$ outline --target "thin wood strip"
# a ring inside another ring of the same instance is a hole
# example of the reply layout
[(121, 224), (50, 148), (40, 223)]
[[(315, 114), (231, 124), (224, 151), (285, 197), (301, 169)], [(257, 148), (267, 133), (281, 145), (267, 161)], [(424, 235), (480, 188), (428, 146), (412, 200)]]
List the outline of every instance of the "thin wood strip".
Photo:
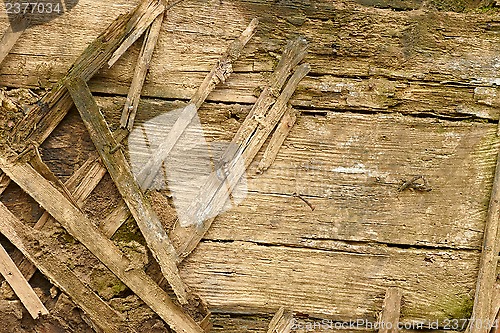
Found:
[(161, 13), (153, 22), (146, 32), (141, 52), (139, 56), (130, 88), (122, 114), (121, 121), (121, 127), (128, 129), (130, 131), (132, 130), (139, 102), (142, 89), (150, 64), (152, 57), (160, 32), (165, 13)]
[[(299, 82), (310, 70), (309, 63), (298, 66), (280, 95), (272, 104), (262, 103), (261, 108), (255, 109), (254, 114), (262, 113), (260, 109), (272, 105), (265, 118), (260, 119), (260, 126), (255, 128), (253, 132), (241, 131), (250, 135), (239, 146), (230, 146), (224, 153), (225, 158), (222, 165), (208, 177), (207, 181), (200, 190), (200, 195), (187, 210), (191, 215), (184, 219), (191, 221), (192, 225), (184, 227), (178, 218), (170, 234), (181, 260), (191, 253), (208, 230), (215, 218), (206, 219), (207, 212), (220, 212), (226, 202), (227, 194), (226, 185), (230, 193), (237, 184), (241, 177), (252, 161), (286, 110), (288, 101), (293, 94)], [(240, 128), (248, 126), (253, 127), (253, 119), (247, 118)], [(220, 177), (221, 169), (225, 170), (224, 177)]]
[(17, 267), (2, 245), (0, 245), (0, 272), (11, 287), (34, 320), (38, 319), (40, 315), (48, 315), (48, 311)]
[(86, 82), (109, 60), (114, 52), (128, 36), (132, 34), (138, 29), (137, 25), (141, 18), (151, 16), (154, 11), (162, 4), (157, 0), (148, 0), (144, 1), (140, 1), (137, 7), (132, 11), (125, 15), (119, 17), (95, 40), (90, 44), (74, 63), (63, 78), (61, 78), (48, 94), (44, 96), (14, 128), (13, 138), (13, 142), (15, 149), (22, 152), (32, 141), (40, 144), (45, 140), (65, 116), (72, 106), (73, 102), (65, 86), (65, 81), (75, 77), (82, 77)]
[(254, 34), (258, 23), (258, 19), (253, 19), (239, 37), (230, 44), (225, 52), (213, 67), (211, 71), (206, 77), (193, 96), (179, 118), (174, 124), (165, 140), (151, 156), (151, 157), (138, 174), (137, 179), (142, 189), (146, 189), (151, 185), (160, 169), (164, 159), (167, 157), (194, 117), (197, 113), (197, 111), (211, 92), (215, 89), (216, 85), (222, 82), (225, 82), (232, 72), (232, 63), (239, 58), (242, 50)]
[(30, 23), (29, 19), (23, 16), (20, 16), (14, 20), (4, 33), (0, 41), (0, 65), (9, 53), (17, 41), (23, 33), (28, 27)]
[(134, 332), (126, 326), (128, 326), (123, 318), (87, 286), (62, 262), (55, 256), (51, 254), (50, 246), (49, 245), (51, 241), (48, 237), (44, 237), (21, 222), (0, 202), (0, 232), (19, 250), (36, 265), (45, 276), (55, 285), (65, 293), (101, 328), (106, 332), (111, 332), (115, 333), (124, 332)]
[(398, 328), (401, 309), (401, 305), (402, 295), (401, 289), (396, 287), (392, 287), (387, 289), (386, 293), (382, 307), (382, 310), (379, 322), (379, 333), (396, 333), (400, 330)]
[(273, 317), (269, 324), (267, 333), (290, 333), (292, 329), (293, 325), (293, 314), (291, 311), (287, 310), (282, 306), (276, 313)]
[(28, 164), (19, 162), (17, 163), (11, 162), (11, 158), (15, 160), (16, 156), (14, 152), (10, 151), (0, 154), (0, 168), (25, 191), (31, 196), (48, 212), (76, 239), (80, 242), (105, 265), (173, 329), (178, 332), (190, 333), (203, 331), (190, 316), (185, 313), (181, 308), (172, 302), (167, 293), (160, 288), (143, 270), (133, 266), (129, 259), (115, 246), (113, 242), (104, 236), (87, 217), (46, 180), (41, 176)]
[(145, 15), (141, 17), (136, 24), (136, 29), (130, 33), (127, 37), (116, 50), (111, 57), (108, 62), (108, 67), (112, 67), (113, 65), (128, 49), (151, 25), (158, 16), (163, 13), (165, 9), (163, 1), (158, 0), (151, 3), (151, 8), (146, 12), (150, 15)]
[(3, 193), (10, 183), (10, 179), (6, 174), (1, 171), (0, 172), (0, 195)]
[(187, 287), (180, 277), (177, 265), (178, 260), (176, 251), (161, 223), (148, 200), (146, 199), (137, 183), (123, 152), (119, 149), (112, 152), (117, 144), (86, 83), (81, 79), (76, 78), (67, 82), (67, 87), (82, 118), (89, 132), (91, 138), (100, 156), (116, 186), (136, 221), (152, 253), (158, 262), (162, 272), (182, 304), (186, 304), (188, 300), (188, 295)]
[(271, 165), (274, 161), (283, 143), (294, 125), (296, 121), (298, 112), (292, 106), (288, 106), (286, 111), (279, 123), (273, 135), (272, 136), (260, 162), (257, 168), (257, 172), (261, 173), (267, 170)]
[(494, 288), (497, 277), (498, 254), (500, 249), (499, 233), (500, 217), (500, 151), (497, 156), (496, 168), (484, 231), (483, 244), (478, 275), (473, 309), (471, 319), (466, 331), (468, 333), (487, 333), (490, 329), (486, 323), (490, 315)]

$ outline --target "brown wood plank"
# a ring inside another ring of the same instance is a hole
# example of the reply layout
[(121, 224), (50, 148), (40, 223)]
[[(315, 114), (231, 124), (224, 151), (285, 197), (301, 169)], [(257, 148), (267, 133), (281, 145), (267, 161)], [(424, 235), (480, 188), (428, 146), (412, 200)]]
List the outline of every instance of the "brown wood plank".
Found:
[(44, 245), (51, 241), (20, 222), (4, 205), (0, 203), (0, 231), (12, 243), (32, 262), (33, 262), (48, 279), (71, 298), (104, 332), (132, 332), (127, 326), (124, 319), (112, 309), (81, 281), (61, 262), (55, 256), (50, 253), (50, 249)]
[(143, 195), (137, 182), (123, 153), (120, 149), (113, 151), (118, 144), (115, 140), (88, 87), (82, 79), (75, 79), (67, 83), (67, 87), (96, 147), (100, 156), (115, 184), (136, 221), (149, 247), (159, 264), (163, 274), (172, 287), (181, 303), (186, 304), (188, 300), (187, 287), (180, 278), (177, 267), (178, 258), (176, 251), (147, 199)]
[(380, 316), (378, 333), (398, 333), (399, 329), (398, 325), (400, 320), (401, 311), (402, 291), (398, 288), (392, 287), (387, 289), (386, 293), (382, 307), (382, 311)]
[(34, 320), (38, 319), (40, 315), (47, 315), (49, 312), (41, 301), (17, 267), (2, 245), (0, 245), (0, 273), (11, 287)]
[(94, 223), (87, 218), (82, 212), (68, 201), (64, 196), (27, 164), (23, 163), (12, 163), (7, 156), (14, 156), (12, 152), (4, 153), (0, 157), (0, 168), (25, 191), (29, 194), (62, 225), (73, 237), (79, 241), (101, 261), (121, 280), (171, 327), (178, 332), (204, 332), (193, 319), (184, 313), (182, 309), (173, 303), (167, 294), (140, 269), (132, 266), (129, 259), (125, 257), (119, 249), (95, 227)]
[(497, 157), (496, 169), (488, 208), (488, 212), (484, 229), (483, 243), (476, 289), (472, 317), (466, 332), (473, 333), (487, 333), (493, 325), (493, 321), (494, 317), (491, 317), (491, 309), (493, 302), (494, 290), (497, 277), (498, 256), (500, 249), (499, 228), (500, 230), (500, 151)]

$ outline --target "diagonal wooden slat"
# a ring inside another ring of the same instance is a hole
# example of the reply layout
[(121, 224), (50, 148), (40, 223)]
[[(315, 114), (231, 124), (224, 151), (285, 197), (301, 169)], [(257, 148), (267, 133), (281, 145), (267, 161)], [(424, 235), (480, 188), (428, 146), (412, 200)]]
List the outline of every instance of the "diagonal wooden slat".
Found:
[(49, 244), (50, 239), (44, 237), (43, 240), (41, 235), (21, 222), (0, 202), (0, 232), (18, 249), (31, 261), (37, 266), (44, 275), (48, 277), (50, 281), (67, 294), (92, 320), (97, 325), (106, 332), (112, 333), (129, 332), (134, 332), (130, 329), (128, 329), (124, 319), (112, 309), (90, 289), (70, 270), (56, 257), (50, 253), (50, 248), (43, 244)]
[(0, 153), (0, 168), (25, 191), (31, 196), (67, 230), (73, 237), (79, 241), (105, 265), (126, 285), (166, 322), (170, 327), (178, 332), (203, 332), (196, 322), (169, 298), (168, 294), (159, 287), (144, 271), (133, 266), (128, 258), (107, 238), (102, 234), (88, 218), (45, 179), (26, 163), (20, 162), (13, 162), (17, 156), (13, 151), (5, 152)]
[(267, 333), (290, 333), (293, 327), (293, 315), (291, 311), (287, 310), (282, 306), (276, 313), (269, 324)]
[(49, 313), (27, 281), (15, 264), (2, 245), (0, 245), (0, 273), (9, 284), (32, 317), (33, 319), (37, 319), (41, 315), (45, 315)]
[(163, 274), (172, 287), (180, 302), (186, 304), (188, 300), (187, 288), (180, 277), (177, 265), (177, 254), (166, 232), (148, 200), (144, 196), (132, 173), (124, 154), (120, 149), (113, 151), (117, 144), (86, 83), (81, 79), (75, 79), (67, 83), (67, 87), (96, 147), (111, 177), (137, 223), (152, 253), (158, 262)]

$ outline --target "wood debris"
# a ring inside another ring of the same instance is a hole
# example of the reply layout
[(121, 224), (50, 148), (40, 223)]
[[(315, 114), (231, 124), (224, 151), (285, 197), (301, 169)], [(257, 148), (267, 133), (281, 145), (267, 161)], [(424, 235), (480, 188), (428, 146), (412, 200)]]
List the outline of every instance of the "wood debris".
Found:
[(76, 277), (73, 272), (66, 267), (59, 259), (51, 254), (49, 249), (45, 249), (44, 243), (40, 237), (21, 222), (0, 202), (0, 232), (20, 251), (46, 275), (54, 285), (69, 295), (73, 300), (92, 320), (96, 324), (105, 332), (111, 332), (115, 333), (124, 332), (132, 332), (127, 326), (123, 318), (113, 310), (98, 296), (87, 286)]
[(402, 293), (400, 288), (392, 287), (387, 289), (383, 304), (379, 322), (379, 333), (396, 333), (400, 330), (398, 328), (401, 309)]
[(48, 314), (48, 311), (38, 297), (25, 278), (19, 270), (3, 246), (0, 245), (0, 273), (9, 284), (32, 317), (34, 319), (38, 319), (39, 316)]
[(158, 262), (165, 277), (172, 287), (181, 303), (186, 304), (188, 300), (187, 288), (180, 277), (177, 267), (177, 255), (175, 250), (160, 222), (149, 202), (144, 196), (131, 171), (128, 163), (122, 151), (118, 149), (114, 154), (109, 151), (117, 144), (87, 85), (82, 79), (75, 79), (66, 83), (67, 87), (87, 128), (99, 154), (109, 173), (142, 232), (150, 249)]
[(282, 306), (276, 313), (269, 324), (268, 328), (267, 333), (290, 333), (292, 329), (293, 325), (293, 314), (291, 311), (287, 310)]
[(10, 162), (16, 159), (16, 155), (12, 152), (8, 152), (9, 159), (5, 154), (0, 156), (0, 168), (25, 191), (29, 194), (49, 213), (76, 239), (80, 242), (104, 264), (164, 320), (175, 330), (179, 332), (203, 332), (196, 322), (179, 307), (172, 302), (167, 294), (143, 271), (134, 267), (118, 248), (95, 227), (94, 223), (90, 220), (49, 182), (41, 176), (30, 166), (26, 163), (20, 162)]
[[(188, 210), (192, 215), (186, 218), (192, 222), (191, 226), (182, 226), (179, 220), (175, 223), (174, 228), (171, 233), (171, 237), (177, 249), (180, 258), (184, 258), (192, 252), (209, 228), (214, 218), (205, 219), (207, 212), (220, 212), (226, 201), (225, 193), (234, 189), (245, 170), (250, 164), (274, 128), (282, 117), (286, 110), (288, 101), (293, 94), (299, 82), (310, 71), (310, 66), (306, 64), (294, 67), (305, 57), (307, 44), (305, 40), (300, 37), (290, 42), (285, 49), (282, 58), (269, 82), (269, 86), (264, 89), (247, 117), (239, 129), (229, 148), (225, 151), (219, 164), (219, 169), (214, 171), (200, 190), (199, 197), (194, 200), (192, 205)], [(295, 71), (287, 82), (291, 72), (295, 67)], [(224, 168), (223, 177), (219, 176)], [(287, 83), (281, 94), (280, 90)], [(238, 165), (244, 165), (243, 169)]]

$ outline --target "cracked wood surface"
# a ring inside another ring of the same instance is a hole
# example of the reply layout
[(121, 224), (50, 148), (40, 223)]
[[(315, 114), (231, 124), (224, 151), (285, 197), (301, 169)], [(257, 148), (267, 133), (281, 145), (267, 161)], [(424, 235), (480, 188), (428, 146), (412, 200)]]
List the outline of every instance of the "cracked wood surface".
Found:
[[(266, 76), (275, 66), (278, 51), (292, 35), (301, 34), (313, 45), (306, 60), (311, 64), (313, 75), (302, 82), (295, 97), (291, 101), (294, 106), (324, 108), (339, 110), (391, 111), (412, 114), (438, 114), (446, 116), (476, 116), (498, 120), (498, 110), (493, 106), (499, 103), (498, 90), (494, 85), (498, 78), (496, 66), (500, 46), (498, 32), (498, 13), (472, 11), (465, 13), (453, 13), (419, 10), (404, 12), (370, 8), (352, 3), (313, 1), (309, 3), (270, 3), (263, 1), (204, 2), (198, 0), (184, 2), (170, 10), (171, 15), (164, 21), (157, 47), (157, 53), (163, 55), (152, 61), (149, 78), (144, 87), (143, 96), (189, 99), (203, 80), (211, 65), (225, 49), (226, 39), (236, 38), (250, 17), (262, 17), (261, 27), (241, 59), (234, 66), (234, 74), (229, 82), (208, 97), (213, 101), (254, 103), (255, 89), (265, 85)], [(30, 34), (21, 39), (0, 69), (0, 80), (4, 85), (19, 86), (47, 85), (61, 78), (74, 60), (85, 48), (119, 14), (136, 5), (134, 0), (121, 0), (110, 5), (94, 0), (81, 0), (70, 14), (42, 26), (33, 27)], [(135, 45), (109, 70), (102, 71), (90, 85), (93, 91), (126, 95), (141, 45)], [(0, 28), (7, 28), (7, 20), (5, 16), (0, 22)], [(68, 35), (72, 37), (72, 43), (64, 43)]]
[[(12, 163), (4, 153), (0, 157), (0, 168), (17, 184), (30, 195), (66, 229), (73, 237), (79, 241), (104, 264), (171, 327), (178, 332), (204, 332), (193, 319), (183, 311), (180, 307), (173, 303), (167, 294), (147, 275), (142, 270), (132, 266), (129, 259), (107, 238), (102, 234), (86, 216), (46, 180), (38, 174), (35, 170), (25, 163)], [(9, 153), (10, 158), (13, 153)]]
[(153, 255), (160, 265), (163, 274), (173, 289), (180, 302), (184, 304), (188, 303), (188, 292), (187, 287), (180, 278), (177, 266), (178, 259), (176, 251), (150, 203), (143, 194), (121, 149), (114, 151), (117, 144), (87, 85), (83, 80), (76, 78), (68, 82), (66, 86), (80, 114), (94, 144), (101, 158), (127, 206), (134, 217)]
[(7, 239), (32, 262), (33, 262), (50, 281), (72, 298), (73, 301), (105, 332), (113, 333), (124, 332), (129, 332), (134, 332), (126, 326), (125, 320), (87, 286), (63, 263), (55, 256), (50, 251), (46, 243), (51, 241), (37, 231), (30, 228), (17, 219), (1, 202), (0, 204), (0, 231)]

